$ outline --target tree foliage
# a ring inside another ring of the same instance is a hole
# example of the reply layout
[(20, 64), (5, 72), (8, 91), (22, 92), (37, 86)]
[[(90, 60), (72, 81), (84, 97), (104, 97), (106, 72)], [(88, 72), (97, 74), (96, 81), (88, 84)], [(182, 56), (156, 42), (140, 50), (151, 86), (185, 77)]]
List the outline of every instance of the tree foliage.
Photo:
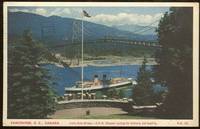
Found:
[(169, 92), (164, 103), (163, 110), (169, 117), (186, 118), (192, 118), (192, 41), (193, 23), (192, 18), (193, 20), (192, 8), (184, 8), (170, 8), (170, 12), (166, 13), (159, 23), (158, 31), (158, 39), (161, 46), (162, 44), (162, 49), (156, 53), (156, 61), (160, 64), (155, 67), (155, 74), (157, 81), (164, 85), (168, 87)]
[(107, 91), (105, 92), (107, 97), (110, 98), (115, 98), (115, 99), (119, 98), (118, 94), (118, 90), (116, 89), (107, 89), (109, 90), (105, 90)]
[(153, 84), (151, 80), (151, 73), (150, 71), (146, 69), (146, 65), (147, 61), (145, 57), (143, 63), (138, 72), (138, 75), (136, 81), (137, 81), (137, 85), (133, 87), (133, 99), (136, 103), (138, 105), (149, 105), (153, 104), (154, 100), (153, 102)]
[(29, 30), (25, 30), (23, 37), (23, 40), (19, 43), (12, 43), (8, 48), (8, 118), (23, 119), (30, 119), (45, 118), (49, 115), (55, 111), (55, 101), (54, 99), (55, 95), (53, 91), (50, 86), (53, 83), (49, 80), (52, 78), (48, 75), (48, 71), (47, 71), (39, 66), (39, 62), (45, 58), (46, 53), (41, 44), (36, 42), (32, 38), (31, 32)]

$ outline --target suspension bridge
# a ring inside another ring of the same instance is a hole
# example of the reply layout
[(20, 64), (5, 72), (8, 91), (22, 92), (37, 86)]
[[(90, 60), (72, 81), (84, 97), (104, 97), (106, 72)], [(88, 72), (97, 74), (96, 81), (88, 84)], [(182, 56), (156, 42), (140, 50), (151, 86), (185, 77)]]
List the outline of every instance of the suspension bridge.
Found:
[[(130, 38), (123, 36), (118, 36), (110, 34), (106, 34), (103, 36), (99, 38), (94, 39), (95, 34), (96, 35), (99, 35), (97, 31), (96, 30), (92, 30), (90, 27), (86, 26), (84, 26), (84, 38), (86, 35), (87, 39), (84, 40), (84, 44), (87, 45), (95, 45), (100, 44), (104, 45), (104, 43), (112, 45), (129, 45), (134, 46), (132, 45), (139, 46), (158, 48), (159, 48), (163, 47), (156, 42), (156, 41), (136, 40), (132, 39), (134, 38)], [(75, 20), (72, 25), (72, 37), (67, 39), (71, 39), (71, 41), (69, 41), (69, 40), (64, 43), (57, 43), (57, 45), (48, 46), (46, 47), (53, 48), (61, 48), (63, 47), (81, 45), (81, 25), (80, 21), (77, 21)], [(140, 35), (152, 29), (156, 29), (151, 27), (153, 25), (158, 22), (159, 22), (159, 20), (155, 20), (155, 21), (148, 25), (143, 27), (143, 28), (138, 29), (131, 33), (135, 34)], [(53, 28), (50, 30), (54, 30), (54, 25), (53, 25), (49, 28)], [(47, 28), (41, 27), (45, 29)], [(44, 37), (43, 34), (42, 37)]]
[[(88, 45), (94, 45), (101, 44), (103, 45), (104, 43), (112, 45), (130, 45), (141, 46), (148, 47), (161, 48), (162, 46), (157, 44), (156, 42), (148, 41), (138, 41), (127, 39), (121, 38), (123, 39), (121, 39), (117, 37), (111, 37), (107, 38), (103, 38), (95, 40), (91, 40), (85, 41), (85, 44)], [(69, 46), (74, 45), (74, 46), (78, 45), (82, 45), (79, 43), (62, 43), (64, 44), (52, 45), (54, 46), (49, 46), (49, 48), (60, 48)]]

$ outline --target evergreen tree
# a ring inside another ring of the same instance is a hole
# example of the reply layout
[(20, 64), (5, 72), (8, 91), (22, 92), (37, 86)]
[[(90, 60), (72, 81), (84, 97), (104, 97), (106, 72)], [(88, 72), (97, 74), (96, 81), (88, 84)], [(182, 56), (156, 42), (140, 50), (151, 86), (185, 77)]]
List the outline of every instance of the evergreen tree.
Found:
[(137, 79), (136, 78), (137, 84), (137, 85), (133, 87), (133, 99), (136, 103), (138, 105), (149, 105), (153, 104), (153, 98), (152, 100), (153, 92), (153, 84), (151, 80), (151, 73), (150, 71), (146, 69), (146, 65), (147, 61), (145, 57), (143, 63), (138, 72)]
[(47, 71), (39, 66), (39, 62), (45, 58), (45, 52), (41, 45), (32, 39), (31, 31), (26, 30), (23, 36), (23, 40), (19, 43), (13, 43), (9, 45), (8, 49), (8, 118), (17, 119), (30, 119), (45, 118), (49, 115), (55, 111), (55, 101), (54, 99), (55, 95), (53, 91), (50, 86), (53, 82), (49, 81), (51, 79)]
[(163, 106), (163, 110), (166, 116), (174, 118), (192, 118), (192, 44), (193, 20), (192, 8), (188, 8), (170, 8), (170, 12), (165, 14), (161, 20), (157, 31), (158, 33), (158, 39), (161, 46), (162, 44), (162, 49), (158, 51), (157, 50), (156, 59), (159, 65), (155, 66), (155, 75), (158, 82), (168, 87), (168, 93), (165, 101)]

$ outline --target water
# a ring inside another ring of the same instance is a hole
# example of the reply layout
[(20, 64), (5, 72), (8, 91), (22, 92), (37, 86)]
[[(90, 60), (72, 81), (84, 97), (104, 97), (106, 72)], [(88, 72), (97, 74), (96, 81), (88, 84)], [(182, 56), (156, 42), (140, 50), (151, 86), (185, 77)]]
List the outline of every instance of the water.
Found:
[[(84, 80), (93, 80), (94, 75), (97, 74), (101, 79), (103, 74), (106, 74), (108, 78), (120, 77), (131, 78), (136, 79), (138, 70), (141, 65), (124, 65), (120, 66), (101, 66), (103, 67), (90, 66), (84, 67)], [(67, 87), (72, 87), (75, 83), (76, 81), (80, 81), (81, 79), (81, 68), (79, 67), (72, 68), (64, 67), (66, 68), (59, 67), (55, 65), (51, 64), (48, 64), (43, 66), (49, 70), (50, 74), (54, 79), (53, 81), (57, 83), (56, 84), (54, 87), (57, 92), (59, 95), (63, 95), (64, 93), (64, 88)], [(147, 66), (148, 69), (151, 69), (151, 66)]]

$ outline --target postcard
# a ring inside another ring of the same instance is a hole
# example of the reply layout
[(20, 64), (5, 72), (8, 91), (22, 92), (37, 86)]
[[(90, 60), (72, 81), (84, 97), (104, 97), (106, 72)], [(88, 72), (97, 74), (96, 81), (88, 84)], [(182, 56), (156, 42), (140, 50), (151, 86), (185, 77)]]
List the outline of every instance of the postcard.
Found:
[(164, 126), (191, 127), (199, 125), (199, 66), (199, 4), (194, 2), (186, 3), (149, 3), (131, 2), (127, 3), (91, 2), (4, 2), (3, 23), (4, 27), (3, 40), (3, 126), (105, 126), (116, 126), (125, 127), (144, 126), (153, 127)]

